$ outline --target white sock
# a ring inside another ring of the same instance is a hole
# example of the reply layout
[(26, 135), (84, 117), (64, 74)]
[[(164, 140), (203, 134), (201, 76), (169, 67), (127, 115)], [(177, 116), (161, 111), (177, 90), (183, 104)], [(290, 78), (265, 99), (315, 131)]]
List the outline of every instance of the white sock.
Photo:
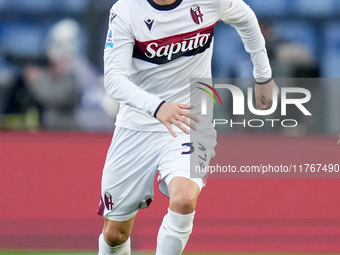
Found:
[(195, 212), (185, 215), (179, 214), (172, 211), (168, 208), (168, 212), (163, 219), (163, 221), (158, 233), (157, 242), (157, 246), (156, 255), (179, 255), (182, 253), (192, 231), (193, 225), (193, 221)]
[(99, 251), (98, 255), (130, 255), (131, 253), (130, 240), (130, 236), (129, 238), (126, 242), (120, 245), (113, 247), (110, 246), (105, 242), (103, 233), (99, 237)]

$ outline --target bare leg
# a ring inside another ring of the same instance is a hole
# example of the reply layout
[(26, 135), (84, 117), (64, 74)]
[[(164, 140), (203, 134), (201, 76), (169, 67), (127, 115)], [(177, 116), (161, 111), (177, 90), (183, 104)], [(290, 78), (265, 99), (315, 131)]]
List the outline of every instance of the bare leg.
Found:
[(110, 220), (105, 218), (103, 232), (99, 238), (99, 255), (130, 255), (131, 251), (130, 244), (130, 239), (129, 239), (132, 229), (135, 218), (135, 216), (127, 221), (119, 222)]
[(156, 255), (180, 255), (182, 252), (187, 242), (192, 231), (194, 215), (198, 197), (200, 193), (200, 189), (196, 183), (189, 179), (182, 177), (175, 177), (169, 184), (170, 201), (168, 213), (164, 218), (158, 234)]

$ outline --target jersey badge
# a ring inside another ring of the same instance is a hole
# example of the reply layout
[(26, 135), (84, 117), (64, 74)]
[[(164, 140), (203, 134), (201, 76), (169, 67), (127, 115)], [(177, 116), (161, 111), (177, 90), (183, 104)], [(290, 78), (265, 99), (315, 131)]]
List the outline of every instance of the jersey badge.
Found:
[(106, 48), (113, 48), (113, 39), (112, 30), (110, 29), (108, 33), (106, 42), (105, 47)]
[(154, 21), (155, 20), (148, 19), (143, 21), (145, 22), (145, 23), (149, 30), (150, 31), (151, 31)]
[(201, 10), (200, 6), (199, 6), (195, 4), (191, 6), (191, 11), (190, 9), (191, 16), (194, 22), (199, 25), (200, 24), (203, 22), (203, 12), (202, 14)]
[(114, 202), (113, 204), (112, 195), (108, 192), (106, 192), (105, 195), (105, 205), (108, 210), (113, 210)]

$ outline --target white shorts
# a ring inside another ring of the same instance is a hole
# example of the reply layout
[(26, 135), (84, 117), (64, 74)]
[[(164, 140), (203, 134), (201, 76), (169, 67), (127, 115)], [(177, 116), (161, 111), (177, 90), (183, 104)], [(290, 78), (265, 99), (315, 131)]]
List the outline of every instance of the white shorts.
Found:
[(196, 146), (194, 142), (190, 141), (190, 135), (183, 133), (179, 133), (177, 138), (172, 137), (169, 132), (150, 132), (138, 131), (117, 127), (116, 128), (107, 156), (103, 171), (101, 193), (101, 200), (98, 211), (98, 214), (115, 221), (125, 221), (133, 217), (137, 212), (139, 208), (144, 208), (148, 207), (154, 197), (154, 183), (155, 177), (159, 172), (159, 188), (161, 192), (168, 196), (168, 185), (174, 177), (184, 177), (193, 180), (201, 189), (205, 184), (205, 180), (206, 176), (199, 175), (195, 176), (190, 172), (190, 166), (195, 159), (199, 165), (208, 165), (211, 158), (215, 155), (214, 148), (216, 144), (216, 135), (205, 139), (200, 136), (200, 141)]

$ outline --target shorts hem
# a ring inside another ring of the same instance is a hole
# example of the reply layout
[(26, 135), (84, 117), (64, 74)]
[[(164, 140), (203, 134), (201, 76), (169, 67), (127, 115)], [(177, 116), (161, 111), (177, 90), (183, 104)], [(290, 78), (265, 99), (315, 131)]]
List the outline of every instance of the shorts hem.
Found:
[(110, 213), (103, 216), (104, 217), (110, 220), (120, 222), (126, 221), (134, 217), (138, 212), (138, 210), (134, 211), (134, 212), (122, 215), (110, 215)]
[(162, 178), (161, 179), (159, 182), (158, 187), (161, 192), (165, 195), (169, 197), (169, 194), (168, 187), (173, 178), (178, 177), (182, 177), (190, 180), (196, 183), (201, 191), (203, 187), (205, 187), (206, 186), (204, 181), (202, 178), (196, 177), (194, 178), (190, 177), (190, 172), (187, 171), (189, 170), (178, 170), (171, 172)]

